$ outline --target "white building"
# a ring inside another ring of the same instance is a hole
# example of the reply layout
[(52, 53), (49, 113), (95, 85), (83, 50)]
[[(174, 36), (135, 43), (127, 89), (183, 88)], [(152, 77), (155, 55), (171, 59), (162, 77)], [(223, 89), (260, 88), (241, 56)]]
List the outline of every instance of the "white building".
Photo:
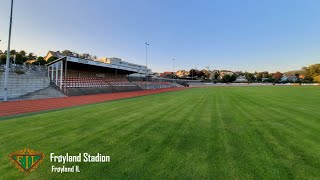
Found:
[[(147, 75), (152, 74), (152, 73), (151, 69), (150, 69), (143, 65), (140, 65), (124, 61), (123, 61), (119, 58), (114, 58), (116, 57), (110, 58), (105, 57), (101, 58), (97, 61), (102, 62), (108, 64), (110, 64), (122, 67), (126, 67), (130, 68), (135, 69), (139, 72), (137, 73), (149, 74)], [(146, 71), (147, 68), (147, 73)]]
[(237, 83), (244, 82), (248, 82), (248, 81), (245, 76), (238, 76), (234, 82), (239, 82)]
[(298, 78), (296, 76), (292, 75), (293, 76), (288, 75), (284, 75), (281, 79), (282, 82), (287, 81), (294, 81), (292, 82), (298, 81)]

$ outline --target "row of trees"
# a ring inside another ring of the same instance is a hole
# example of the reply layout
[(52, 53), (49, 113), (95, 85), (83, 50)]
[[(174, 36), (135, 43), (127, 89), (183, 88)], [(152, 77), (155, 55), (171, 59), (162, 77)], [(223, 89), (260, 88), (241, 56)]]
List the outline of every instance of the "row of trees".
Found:
[[(13, 50), (11, 50), (10, 53), (10, 62), (12, 63), (19, 64), (23, 64), (29, 61), (30, 60), (32, 60), (32, 63), (30, 64), (36, 64), (36, 65), (40, 64), (42, 65), (46, 63), (47, 63), (42, 56), (38, 56), (31, 52), (28, 53), (24, 50), (19, 51)], [(6, 62), (7, 55), (7, 51), (2, 52), (1, 50), (0, 52), (0, 64), (5, 64)], [(53, 60), (54, 58), (50, 59)]]
[(67, 56), (73, 56), (77, 58), (87, 59), (96, 60), (97, 60), (97, 56), (96, 55), (92, 55), (88, 53), (79, 53), (68, 50), (63, 50), (61, 53)]
[(205, 77), (203, 78), (208, 78), (209, 77), (208, 74), (206, 74), (204, 70), (200, 71), (202, 70), (192, 69), (189, 71), (189, 77), (200, 78)]
[[(13, 62), (15, 56), (15, 63), (18, 64), (22, 64), (27, 61), (29, 60), (33, 60), (37, 58), (32, 52), (28, 53), (26, 51), (22, 50), (21, 51), (11, 50), (10, 53), (10, 58), (11, 62)], [(0, 63), (5, 65), (7, 56), (7, 51), (2, 52), (1, 50), (0, 53)]]
[(320, 64), (314, 64), (312, 65), (308, 66), (310, 67), (305, 67), (301, 68), (305, 71), (305, 79), (309, 80), (310, 81), (316, 82), (320, 82)]
[[(50, 57), (46, 62), (44, 58), (45, 57), (35, 55), (34, 53), (30, 52), (28, 53), (24, 50), (19, 51), (13, 50), (11, 50), (10, 53), (10, 59), (11, 63), (22, 64), (23, 64), (29, 61), (30, 63), (32, 59), (32, 63), (30, 64), (40, 65), (38, 64), (43, 65), (49, 62), (53, 61), (57, 59), (56, 57)], [(97, 56), (89, 54), (90, 53), (82, 53), (82, 54), (70, 51), (71, 50), (63, 50), (61, 53), (68, 56), (73, 56), (79, 58), (89, 59), (96, 60), (97, 58)], [(0, 49), (0, 64), (4, 64), (6, 63), (7, 51), (2, 52)]]
[[(216, 82), (222, 82), (226, 83), (233, 82), (237, 79), (238, 76), (245, 76), (245, 78), (249, 81), (247, 82), (262, 81), (262, 77), (265, 78), (269, 77), (272, 78), (272, 75), (267, 72), (263, 72), (259, 74), (257, 73), (241, 72), (236, 72), (234, 73), (230, 72), (227, 74), (224, 75), (220, 72), (226, 72), (224, 71), (214, 71), (213, 73), (208, 70), (203, 70), (191, 69), (189, 72), (189, 77), (207, 79), (208, 81), (208, 79), (212, 80)], [(255, 75), (258, 74), (258, 76)], [(219, 77), (220, 75), (220, 79)]]
[[(296, 82), (294, 83), (303, 82), (320, 82), (320, 64), (313, 64), (315, 65), (311, 65), (308, 67), (304, 67), (302, 72), (306, 72), (301, 75), (305, 75), (305, 77), (301, 78), (299, 73), (295, 72), (288, 74), (284, 74), (280, 72), (273, 73), (269, 73), (268, 71), (250, 73), (248, 72), (243, 72), (239, 71), (239, 72), (224, 71), (224, 70), (220, 71), (214, 70), (216, 71), (203, 70), (191, 69), (189, 72), (189, 77), (191, 77), (195, 79), (200, 79), (209, 81), (218, 82), (228, 83), (233, 82), (240, 76), (244, 76), (247, 81), (251, 83), (252, 82), (271, 82), (275, 83), (282, 82)], [(291, 79), (283, 81), (282, 77), (285, 75), (289, 75)], [(292, 80), (293, 77), (294, 80)]]

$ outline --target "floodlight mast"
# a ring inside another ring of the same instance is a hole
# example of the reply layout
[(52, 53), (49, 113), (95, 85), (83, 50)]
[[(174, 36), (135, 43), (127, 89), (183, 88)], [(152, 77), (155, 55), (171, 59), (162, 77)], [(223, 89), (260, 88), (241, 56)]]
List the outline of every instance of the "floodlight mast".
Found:
[(148, 46), (151, 45), (147, 42), (145, 42), (146, 48), (146, 74), (145, 72), (146, 76), (145, 75), (146, 79), (147, 85), (147, 91), (149, 89), (148, 80)]
[(172, 78), (174, 84), (174, 63), (175, 59), (174, 58), (172, 59), (173, 63), (173, 67)]
[(10, 49), (11, 35), (12, 21), (13, 5), (13, 0), (11, 0), (11, 11), (10, 15), (9, 32), (8, 45), (7, 54), (5, 70), (4, 87), (4, 101), (7, 101), (8, 91), (8, 81), (9, 71), (10, 55)]

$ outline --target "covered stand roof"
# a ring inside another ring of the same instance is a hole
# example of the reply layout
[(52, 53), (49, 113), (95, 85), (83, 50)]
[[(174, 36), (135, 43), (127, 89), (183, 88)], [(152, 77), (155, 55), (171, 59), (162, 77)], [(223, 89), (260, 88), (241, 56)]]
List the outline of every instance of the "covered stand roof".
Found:
[[(82, 68), (86, 68), (86, 66), (92, 66), (89, 68), (95, 69), (99, 69), (103, 68), (104, 70), (108, 72), (108, 71), (117, 70), (118, 73), (132, 74), (133, 73), (139, 73), (143, 74), (146, 73), (146, 68), (137, 67), (133, 67), (126, 65), (116, 64), (112, 64), (96, 61), (91, 60), (87, 59), (78, 58), (69, 56), (65, 56), (65, 57), (60, 58), (45, 65), (48, 66), (49, 66), (63, 60), (67, 60), (68, 64), (68, 67), (73, 66), (79, 67)], [(150, 69), (149, 72), (150, 74)]]

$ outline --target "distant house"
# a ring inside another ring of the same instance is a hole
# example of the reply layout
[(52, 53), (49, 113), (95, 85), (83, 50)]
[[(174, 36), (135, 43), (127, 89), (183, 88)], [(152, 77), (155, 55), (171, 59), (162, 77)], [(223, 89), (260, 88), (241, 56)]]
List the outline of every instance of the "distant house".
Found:
[(239, 83), (244, 82), (248, 82), (248, 81), (245, 76), (238, 76), (234, 82), (238, 82)]
[(45, 61), (49, 61), (47, 60), (51, 57), (55, 57), (59, 59), (60, 58), (65, 57), (63, 56), (66, 56), (58, 51), (57, 52), (53, 51), (49, 51), (45, 57), (44, 58)]
[(304, 74), (300, 74), (299, 77), (299, 79), (304, 79), (305, 77), (305, 75)]
[(109, 64), (119, 64), (119, 65), (123, 63), (122, 59), (114, 57), (112, 58), (103, 57), (99, 59), (98, 60), (98, 61)]
[(37, 61), (38, 60), (34, 59), (32, 60), (28, 60), (25, 62), (23, 63), (26, 64), (31, 64)]
[(231, 76), (233, 73), (232, 71), (223, 70), (221, 71), (220, 72), (220, 76), (222, 76), (223, 78), (223, 76), (228, 74), (229, 75)]
[(281, 77), (281, 82), (290, 81), (294, 81), (292, 82), (298, 81), (298, 78), (296, 76), (292, 75), (283, 75), (282, 79)]
[(160, 73), (156, 72), (155, 71), (152, 75), (152, 77), (159, 77), (160, 75)]
[(173, 72), (164, 72), (159, 74), (161, 75), (158, 77), (166, 77), (171, 76)]
[(222, 78), (226, 75), (231, 75), (229, 76), (233, 75), (233, 72), (231, 71), (225, 70), (223, 70), (218, 73), (220, 73), (218, 77), (218, 79), (221, 79), (219, 80), (224, 79)]
[(180, 70), (176, 72), (176, 75), (179, 77), (184, 77), (189, 75), (189, 71), (184, 70)]

